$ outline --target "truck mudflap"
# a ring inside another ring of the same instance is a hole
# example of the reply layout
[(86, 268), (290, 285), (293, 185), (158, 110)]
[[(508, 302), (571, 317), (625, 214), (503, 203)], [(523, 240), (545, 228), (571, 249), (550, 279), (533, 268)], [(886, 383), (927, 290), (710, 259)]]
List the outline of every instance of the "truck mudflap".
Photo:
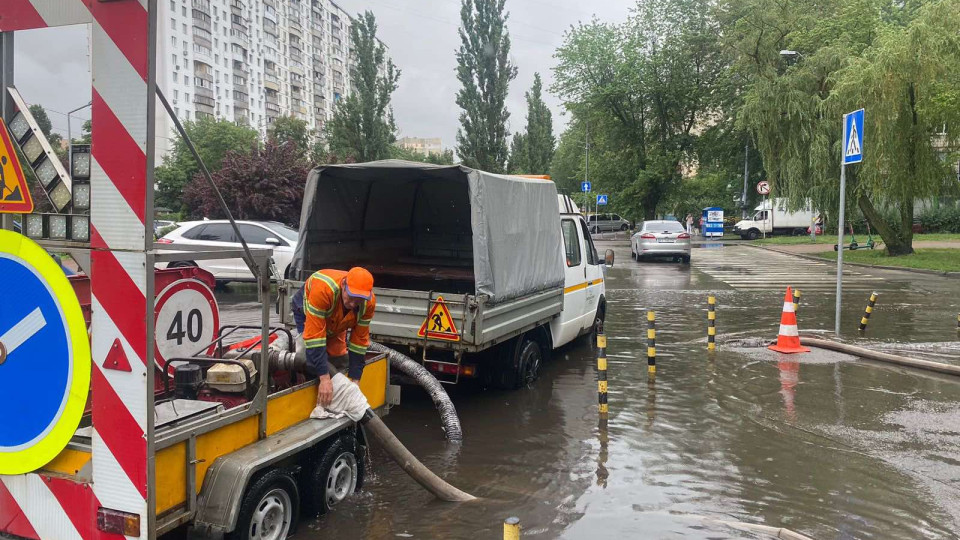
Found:
[(217, 458), (207, 472), (198, 500), (198, 508), (191, 534), (191, 538), (221, 538), (235, 529), (244, 493), (252, 478), (260, 471), (310, 449), (342, 430), (351, 429), (354, 424), (347, 417), (336, 419), (308, 419), (269, 437), (224, 456)]

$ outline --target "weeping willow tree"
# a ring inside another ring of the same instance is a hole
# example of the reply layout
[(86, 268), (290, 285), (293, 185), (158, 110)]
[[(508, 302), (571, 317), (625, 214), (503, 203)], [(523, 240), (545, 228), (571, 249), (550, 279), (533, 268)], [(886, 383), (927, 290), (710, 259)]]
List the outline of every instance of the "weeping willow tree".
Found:
[[(841, 114), (863, 107), (866, 111), (864, 163), (848, 168), (848, 201), (882, 237), (890, 255), (912, 254), (912, 228), (914, 205), (918, 199), (937, 195), (950, 175), (946, 148), (955, 147), (960, 123), (960, 0), (941, 0), (919, 3), (881, 0), (827, 1), (801, 5), (768, 2), (778, 7), (755, 15), (746, 12), (739, 22), (753, 31), (737, 35), (741, 69), (748, 70), (751, 82), (744, 101), (742, 122), (753, 134), (777, 196), (786, 197), (795, 208), (812, 198), (815, 206), (829, 213), (838, 211)], [(795, 64), (785, 67), (783, 58), (750, 56), (750, 46), (761, 42), (764, 50), (797, 49), (801, 54)], [(777, 9), (794, 11), (784, 18), (788, 27), (774, 25), (770, 17)], [(750, 2), (756, 7), (768, 0), (744, 0), (740, 5)]]

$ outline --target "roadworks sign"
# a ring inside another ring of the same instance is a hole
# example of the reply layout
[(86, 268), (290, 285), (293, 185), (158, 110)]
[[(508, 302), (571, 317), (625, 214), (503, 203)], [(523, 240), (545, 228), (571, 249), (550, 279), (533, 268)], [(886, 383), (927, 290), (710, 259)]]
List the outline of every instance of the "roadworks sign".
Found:
[(418, 334), (419, 337), (425, 337), (429, 339), (449, 341), (460, 341), (460, 334), (456, 327), (453, 319), (442, 297), (438, 297), (420, 328)]
[(4, 123), (0, 119), (0, 213), (31, 213), (34, 207), (31, 195), (9, 134)]

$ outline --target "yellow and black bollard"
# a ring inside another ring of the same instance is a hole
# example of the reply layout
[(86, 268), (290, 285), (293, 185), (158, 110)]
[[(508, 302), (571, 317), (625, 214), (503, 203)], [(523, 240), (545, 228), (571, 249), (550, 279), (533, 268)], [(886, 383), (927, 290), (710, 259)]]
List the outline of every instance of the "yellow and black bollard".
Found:
[(648, 311), (647, 316), (648, 323), (647, 338), (648, 347), (647, 348), (648, 372), (652, 377), (656, 372), (656, 352), (655, 343), (656, 339), (655, 318), (655, 311)]
[(515, 517), (509, 517), (503, 521), (503, 540), (519, 540), (520, 538), (521, 527), (519, 518)]
[(870, 297), (863, 316), (860, 322), (859, 329), (862, 332), (866, 330), (867, 324), (872, 312), (878, 297), (878, 293), (872, 292)]
[(607, 393), (608, 389), (607, 370), (606, 345), (606, 338), (601, 329), (597, 336), (598, 357), (597, 360), (598, 386), (598, 406), (601, 417), (605, 416), (608, 412), (608, 408)]
[(797, 313), (798, 311), (801, 296), (801, 292), (799, 290), (795, 289), (793, 291), (793, 302), (794, 312)]
[(714, 351), (716, 347), (715, 339), (716, 335), (716, 300), (715, 296), (711, 295), (708, 298), (708, 310), (707, 347), (709, 351)]

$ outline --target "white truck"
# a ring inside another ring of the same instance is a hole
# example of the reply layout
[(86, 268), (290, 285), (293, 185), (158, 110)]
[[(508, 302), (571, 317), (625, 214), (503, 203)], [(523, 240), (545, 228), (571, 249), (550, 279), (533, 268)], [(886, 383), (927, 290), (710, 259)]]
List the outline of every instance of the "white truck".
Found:
[(742, 239), (754, 240), (764, 235), (802, 235), (807, 233), (807, 229), (813, 223), (816, 213), (812, 208), (812, 204), (808, 200), (804, 209), (797, 211), (787, 211), (786, 199), (767, 199), (755, 208), (755, 214), (751, 219), (738, 221), (734, 226), (734, 233), (739, 235)]
[[(372, 339), (418, 358), (442, 382), (453, 384), (467, 378), (481, 378), (486, 384), (507, 388), (521, 387), (537, 379), (542, 361), (553, 350), (591, 332), (602, 323), (605, 313), (604, 267), (614, 263), (611, 249), (600, 259), (581, 212), (570, 198), (559, 194), (550, 179), (492, 174), (460, 166), (440, 166), (392, 160), (359, 164), (327, 166), (314, 169), (307, 179), (300, 228), (300, 241), (281, 293), (291, 294), (316, 269), (364, 266), (374, 275), (377, 304), (371, 331)], [(286, 299), (281, 299), (283, 321), (291, 320)]]

